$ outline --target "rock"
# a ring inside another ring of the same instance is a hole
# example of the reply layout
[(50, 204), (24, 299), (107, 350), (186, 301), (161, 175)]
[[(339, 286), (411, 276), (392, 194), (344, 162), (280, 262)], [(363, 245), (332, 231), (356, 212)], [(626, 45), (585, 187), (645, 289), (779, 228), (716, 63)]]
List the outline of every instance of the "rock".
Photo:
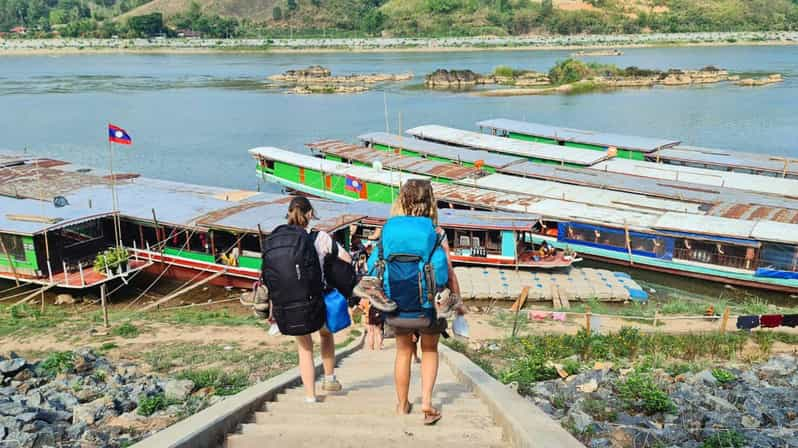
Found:
[(581, 433), (587, 430), (587, 429), (593, 422), (592, 417), (586, 413), (578, 410), (572, 410), (568, 415), (576, 430)]
[(0, 373), (7, 377), (16, 375), (19, 371), (23, 369), (27, 363), (25, 359), (17, 357), (8, 360), (0, 361)]
[(103, 413), (109, 405), (107, 398), (100, 398), (89, 403), (75, 406), (73, 410), (73, 423), (78, 423), (82, 422), (88, 425), (92, 425), (101, 418)]
[(17, 402), (9, 401), (0, 402), (0, 415), (11, 416), (15, 416), (26, 412), (26, 407), (21, 404)]
[(76, 301), (74, 297), (70, 294), (58, 294), (56, 297), (54, 304), (57, 305), (72, 305), (76, 303)]
[(583, 393), (590, 393), (595, 392), (598, 388), (598, 384), (596, 380), (595, 379), (591, 379), (591, 380), (585, 383), (576, 386), (577, 390)]
[(749, 429), (758, 428), (761, 424), (761, 422), (755, 417), (748, 415), (744, 415), (741, 419), (741, 425), (745, 428)]
[(798, 367), (798, 363), (796, 358), (789, 355), (779, 355), (770, 358), (765, 364), (759, 366), (759, 371), (764, 374), (768, 378), (787, 376), (795, 372)]
[(86, 423), (80, 422), (81, 423), (74, 424), (66, 428), (64, 433), (68, 439), (73, 440), (77, 440), (81, 438), (82, 434), (86, 431), (87, 427)]
[(692, 381), (687, 381), (693, 383), (702, 382), (708, 385), (717, 385), (718, 382), (710, 370), (703, 370), (695, 375), (692, 379)]
[(17, 415), (16, 414), (16, 419), (22, 422), (23, 423), (29, 423), (37, 419), (38, 412), (24, 412)]
[(191, 393), (194, 388), (194, 383), (189, 380), (168, 380), (163, 386), (165, 397), (170, 400), (184, 401)]

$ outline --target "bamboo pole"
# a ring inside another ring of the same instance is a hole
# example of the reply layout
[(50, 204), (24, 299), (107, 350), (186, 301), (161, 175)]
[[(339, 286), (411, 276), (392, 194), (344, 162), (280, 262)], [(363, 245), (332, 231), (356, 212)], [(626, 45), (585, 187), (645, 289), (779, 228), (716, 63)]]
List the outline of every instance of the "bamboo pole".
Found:
[(589, 336), (591, 333), (591, 323), (590, 325), (591, 315), (592, 315), (590, 306), (589, 305), (585, 307), (585, 315), (584, 313), (585, 321), (585, 328)]
[(530, 287), (526, 286), (522, 291), (519, 297), (516, 302), (519, 306), (516, 307), (515, 312), (515, 316), (513, 328), (512, 333), (512, 337), (515, 338), (517, 334), (518, 323), (520, 311), (521, 308), (526, 301)]
[(106, 291), (106, 283), (102, 283), (100, 287), (101, 297), (101, 303), (103, 315), (103, 319), (105, 328), (109, 328), (109, 324), (107, 304)]
[(222, 271), (214, 274), (201, 281), (181, 290), (168, 295), (151, 304), (144, 307), (139, 311), (145, 312), (157, 307), (181, 295), (207, 283), (227, 273), (227, 269)]
[(24, 304), (30, 301), (38, 295), (43, 293), (56, 286), (57, 285), (53, 283), (45, 286), (29, 295), (17, 302), (16, 303), (17, 305)]
[(0, 247), (3, 251), (7, 258), (10, 267), (13, 273), (16, 285), (16, 286), (20, 286), (19, 277), (16, 268), (9, 252), (7, 250), (1, 234), (0, 236)]
[(629, 228), (628, 223), (624, 222), (625, 237), (627, 250), (629, 258), (629, 262), (633, 267), (634, 263), (633, 256), (631, 245), (631, 242)]

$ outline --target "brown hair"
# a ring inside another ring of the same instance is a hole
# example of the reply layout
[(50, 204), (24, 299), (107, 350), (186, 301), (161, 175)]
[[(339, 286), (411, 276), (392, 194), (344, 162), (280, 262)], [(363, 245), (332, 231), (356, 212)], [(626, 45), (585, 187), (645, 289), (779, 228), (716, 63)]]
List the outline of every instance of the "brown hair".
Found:
[(412, 179), (405, 182), (402, 186), (398, 197), (391, 206), (391, 216), (408, 216), (429, 217), (436, 226), (438, 222), (437, 202), (435, 199), (431, 183), (427, 180), (416, 179)]
[(315, 212), (310, 202), (306, 197), (300, 196), (296, 196), (290, 202), (286, 218), (289, 225), (294, 225), (305, 228), (309, 225), (309, 220), (308, 213), (311, 212), (311, 217), (315, 217)]

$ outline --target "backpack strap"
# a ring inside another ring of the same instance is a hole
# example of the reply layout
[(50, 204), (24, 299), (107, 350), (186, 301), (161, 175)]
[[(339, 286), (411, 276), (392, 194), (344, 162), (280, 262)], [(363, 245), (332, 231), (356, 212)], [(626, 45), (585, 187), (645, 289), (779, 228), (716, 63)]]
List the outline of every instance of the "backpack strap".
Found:
[(424, 266), (424, 271), (427, 284), (427, 298), (428, 302), (434, 304), (434, 301), (436, 292), (435, 277), (432, 268), (431, 260), (436, 251), (440, 246), (445, 238), (445, 234), (436, 234), (436, 241), (428, 257)]
[(381, 236), (377, 243), (378, 257), (376, 264), (377, 277), (380, 279), (380, 283), (384, 279), (385, 265), (384, 254), (384, 250), (382, 242), (382, 238)]

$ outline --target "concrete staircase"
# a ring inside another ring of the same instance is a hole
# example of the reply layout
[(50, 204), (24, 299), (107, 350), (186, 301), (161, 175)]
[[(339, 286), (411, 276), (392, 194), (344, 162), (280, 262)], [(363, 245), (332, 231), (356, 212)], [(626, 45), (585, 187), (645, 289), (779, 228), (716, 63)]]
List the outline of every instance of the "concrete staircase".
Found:
[(362, 350), (344, 359), (335, 372), (345, 389), (340, 393), (317, 392), (323, 401), (315, 404), (303, 403), (304, 393), (302, 386), (289, 389), (277, 396), (276, 401), (270, 402), (247, 423), (242, 424), (238, 433), (229, 435), (225, 443), (226, 448), (305, 447), (341, 448), (350, 447), (438, 447), (471, 448), (505, 447), (509, 445), (503, 438), (502, 430), (495, 424), (487, 407), (463, 385), (459, 383), (449, 367), (441, 361), (433, 402), (443, 415), (443, 419), (433, 426), (423, 426), (420, 396), (420, 364), (413, 364), (410, 394), (413, 410), (409, 416), (399, 416), (395, 414), (396, 401), (393, 383), (393, 366), (394, 354), (393, 341), (387, 340), (385, 350), (377, 352)]

